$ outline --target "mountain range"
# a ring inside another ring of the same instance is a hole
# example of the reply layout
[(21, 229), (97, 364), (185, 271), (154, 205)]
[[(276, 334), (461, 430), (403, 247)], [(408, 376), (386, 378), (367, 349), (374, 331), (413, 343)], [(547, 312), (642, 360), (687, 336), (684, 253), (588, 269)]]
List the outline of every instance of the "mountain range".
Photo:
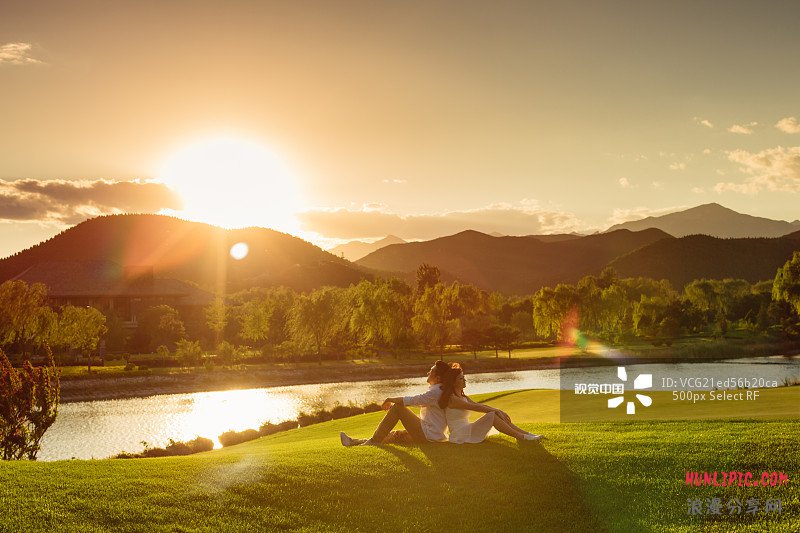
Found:
[(429, 241), (392, 245), (379, 249), (355, 263), (379, 271), (412, 272), (422, 263), (434, 264), (443, 272), (455, 278), (487, 290), (521, 294), (534, 292), (543, 286), (564, 282), (575, 282), (586, 274), (597, 273), (613, 259), (659, 240), (672, 237), (656, 228), (637, 232), (622, 230), (609, 233), (545, 242), (535, 236), (513, 237), (495, 237), (472, 230)]
[(715, 203), (709, 203), (681, 211), (657, 217), (649, 217), (639, 220), (613, 225), (606, 232), (624, 229), (635, 231), (651, 228), (657, 228), (675, 237), (700, 234), (723, 238), (780, 237), (796, 231), (800, 230), (800, 220), (788, 222), (743, 214)]
[[(650, 219), (676, 231), (694, 219), (695, 231), (677, 238), (663, 229), (651, 228), (636, 231), (625, 228), (584, 236), (574, 234), (513, 236), (494, 236), (470, 230), (428, 241), (404, 242), (398, 238), (352, 263), (296, 237), (264, 228), (230, 230), (159, 215), (119, 215), (100, 217), (85, 221), (40, 244), (0, 260), (0, 281), (14, 278), (29, 279), (58, 262), (105, 261), (124, 267), (151, 267), (155, 277), (187, 281), (207, 290), (233, 292), (251, 287), (284, 285), (304, 291), (326, 285), (346, 286), (366, 278), (398, 276), (413, 284), (417, 267), (424, 262), (439, 267), (444, 281), (460, 280), (486, 290), (523, 295), (560, 283), (574, 283), (584, 276), (597, 274), (608, 265), (624, 277), (642, 276), (669, 280), (677, 290), (693, 279), (736, 277), (753, 282), (773, 278), (777, 269), (800, 248), (800, 230), (778, 237), (726, 238), (699, 234), (728, 219), (731, 231), (744, 231), (733, 222), (752, 219), (762, 233), (768, 228), (800, 228), (794, 224), (741, 215), (715, 204)], [(228, 252), (235, 243), (246, 243), (250, 252), (239, 261)]]
[(396, 244), (402, 244), (407, 241), (393, 235), (388, 236), (372, 243), (355, 240), (335, 247), (328, 250), (331, 253), (337, 256), (342, 257), (352, 262), (362, 258), (372, 252), (389, 245)]

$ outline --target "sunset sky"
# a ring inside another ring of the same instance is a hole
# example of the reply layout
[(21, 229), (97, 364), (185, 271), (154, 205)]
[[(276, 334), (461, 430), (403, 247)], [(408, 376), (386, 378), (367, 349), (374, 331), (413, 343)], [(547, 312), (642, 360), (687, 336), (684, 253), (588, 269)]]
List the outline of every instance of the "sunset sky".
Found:
[(747, 214), (792, 221), (800, 217), (800, 92), (799, 2), (559, 2), (141, 1), (2, 1), (0, 13), (0, 257), (28, 247), (87, 217), (114, 212), (162, 212), (228, 226), (257, 225), (288, 231), (326, 247), (351, 238), (375, 239), (391, 233), (407, 239), (433, 238), (469, 228), (513, 234), (604, 230), (613, 223), (714, 201)]

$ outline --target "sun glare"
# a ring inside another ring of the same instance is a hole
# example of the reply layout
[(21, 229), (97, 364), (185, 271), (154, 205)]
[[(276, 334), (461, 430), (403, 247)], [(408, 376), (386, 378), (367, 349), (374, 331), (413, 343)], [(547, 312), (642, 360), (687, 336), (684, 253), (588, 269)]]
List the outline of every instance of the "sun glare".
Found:
[(184, 209), (176, 215), (229, 228), (253, 226), (268, 227), (288, 232), (297, 230), (295, 216), (300, 209), (300, 199), (296, 181), (280, 157), (259, 143), (239, 137), (224, 136), (204, 139), (187, 145), (172, 154), (164, 163), (159, 174), (160, 179), (178, 193), (184, 201)]
[(232, 258), (236, 260), (241, 260), (248, 256), (249, 251), (249, 247), (245, 242), (240, 242), (233, 245), (230, 250), (230, 254)]

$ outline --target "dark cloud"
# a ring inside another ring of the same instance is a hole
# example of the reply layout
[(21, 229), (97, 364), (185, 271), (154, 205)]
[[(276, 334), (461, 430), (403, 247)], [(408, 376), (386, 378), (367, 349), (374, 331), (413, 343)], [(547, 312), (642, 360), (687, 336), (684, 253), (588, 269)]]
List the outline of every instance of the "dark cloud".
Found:
[(327, 237), (335, 237), (341, 239), (376, 238), (391, 234), (407, 239), (430, 239), (471, 229), (488, 233), (495, 232), (510, 235), (520, 235), (571, 232), (585, 229), (585, 225), (571, 213), (537, 208), (534, 204), (527, 202), (520, 205), (496, 204), (475, 210), (446, 212), (437, 214), (400, 215), (370, 208), (359, 210), (335, 209), (307, 211), (298, 216), (305, 230)]
[(155, 212), (165, 209), (180, 209), (181, 203), (176, 194), (164, 184), (137, 180), (120, 181), (106, 180), (81, 181), (20, 179), (13, 181), (0, 181), (0, 220), (61, 222), (71, 224), (92, 216), (126, 212)]

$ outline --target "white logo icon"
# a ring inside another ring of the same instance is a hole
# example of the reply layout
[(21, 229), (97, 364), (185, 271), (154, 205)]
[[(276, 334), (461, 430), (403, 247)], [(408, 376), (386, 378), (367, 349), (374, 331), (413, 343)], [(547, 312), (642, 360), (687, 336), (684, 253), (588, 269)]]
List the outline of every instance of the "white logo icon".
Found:
[[(634, 390), (650, 389), (652, 386), (652, 374), (641, 374), (636, 377), (633, 386)], [(616, 408), (624, 402), (624, 396), (618, 396), (608, 400), (608, 408)], [(636, 398), (640, 401), (643, 406), (648, 407), (653, 403), (651, 397), (643, 394), (636, 394)], [(627, 382), (627, 373), (625, 367), (618, 367), (618, 377), (622, 382)], [(635, 402), (628, 400), (626, 407), (628, 416), (635, 414)]]

